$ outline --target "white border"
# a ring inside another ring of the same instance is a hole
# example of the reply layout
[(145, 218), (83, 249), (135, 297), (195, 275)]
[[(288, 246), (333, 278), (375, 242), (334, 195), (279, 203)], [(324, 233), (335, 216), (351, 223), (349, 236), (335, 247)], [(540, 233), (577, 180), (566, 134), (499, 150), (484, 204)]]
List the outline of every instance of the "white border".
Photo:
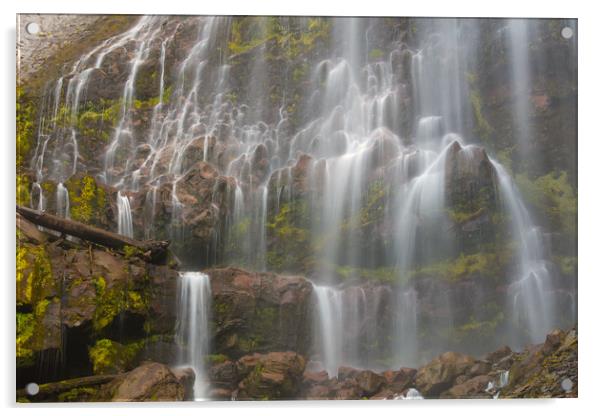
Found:
[(146, 405), (79, 406), (57, 405), (45, 407), (31, 406), (20, 409), (27, 414), (96, 414), (142, 412), (152, 415), (163, 415), (172, 409), (187, 414), (206, 414), (283, 415), (303, 415), (316, 412), (362, 415), (370, 411), (385, 414), (412, 413), (446, 415), (460, 414), (499, 415), (530, 413), (551, 415), (588, 414), (601, 405), (596, 402), (600, 383), (602, 342), (599, 306), (602, 299), (602, 277), (599, 252), (601, 183), (600, 162), (602, 136), (599, 120), (602, 106), (600, 28), (602, 21), (594, 2), (560, 1), (551, 0), (536, 2), (521, 0), (473, 1), (456, 0), (450, 1), (422, 0), (418, 1), (388, 0), (351, 1), (301, 0), (290, 2), (283, 0), (220, 0), (216, 1), (190, 0), (96, 0), (59, 1), (45, 0), (5, 0), (0, 3), (2, 8), (3, 35), (1, 63), (4, 109), (1, 116), (5, 134), (0, 141), (2, 148), (0, 152), (4, 195), (1, 205), (3, 224), (1, 274), (4, 317), (0, 356), (5, 360), (0, 378), (0, 405), (9, 407), (8, 413), (14, 412), (14, 346), (14, 265), (14, 194), (15, 122), (14, 85), (15, 27), (16, 13), (99, 13), (170, 14), (244, 14), (442, 16), (483, 17), (578, 17), (579, 55), (579, 303), (579, 399), (554, 400), (472, 401), (446, 401), (378, 403), (372, 402), (341, 402), (203, 403), (199, 405)]

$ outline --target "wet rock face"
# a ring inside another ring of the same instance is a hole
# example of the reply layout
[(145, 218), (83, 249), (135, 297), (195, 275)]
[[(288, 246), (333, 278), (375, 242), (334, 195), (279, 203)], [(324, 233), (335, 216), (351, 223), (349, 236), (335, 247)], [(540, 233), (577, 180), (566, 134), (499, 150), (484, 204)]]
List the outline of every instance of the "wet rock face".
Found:
[(496, 186), (497, 180), (494, 167), (484, 149), (476, 146), (462, 146), (456, 141), (448, 148), (445, 164), (445, 184), (446, 202), (456, 238), (456, 251), (461, 252), (475, 252), (482, 243), (494, 242), (495, 227), (493, 218), (497, 211), (497, 195)]
[(260, 352), (290, 350), (303, 354), (308, 351), (310, 339), (310, 317), (309, 304), (312, 291), (312, 283), (300, 276), (284, 276), (271, 273), (255, 273), (233, 268), (213, 269), (205, 271), (210, 276), (213, 305), (213, 322), (216, 328), (215, 339), (215, 352), (237, 357), (253, 352)]

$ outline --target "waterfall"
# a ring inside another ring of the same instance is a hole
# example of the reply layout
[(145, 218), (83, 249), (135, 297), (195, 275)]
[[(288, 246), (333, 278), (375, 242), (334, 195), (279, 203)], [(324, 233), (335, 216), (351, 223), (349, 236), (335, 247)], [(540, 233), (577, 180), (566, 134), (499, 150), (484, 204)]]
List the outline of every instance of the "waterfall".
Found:
[(386, 305), (391, 301), (392, 293), (390, 289), (384, 286), (368, 287), (352, 286), (345, 288), (339, 288), (313, 284), (314, 317), (314, 350), (316, 354), (316, 358), (331, 377), (336, 376), (339, 368), (344, 365), (359, 368), (386, 368), (376, 359), (383, 354), (378, 346), (374, 346), (375, 340), (381, 339), (390, 328), (381, 326), (380, 322), (385, 320), (383, 314), (387, 309)]
[(211, 289), (209, 276), (200, 272), (181, 272), (178, 280), (179, 284), (177, 341), (180, 347), (180, 353), (178, 365), (193, 368), (195, 373), (194, 400), (201, 400), (206, 399), (206, 359), (210, 351), (209, 346), (210, 335), (209, 324), (211, 305)]
[[(496, 327), (490, 339), (515, 345), (543, 341), (546, 332), (559, 322), (560, 309), (555, 303), (554, 269), (544, 243), (543, 221), (529, 211), (511, 176), (497, 161), (505, 158), (488, 135), (481, 108), (487, 100), (477, 81), (483, 50), (479, 37), (485, 21), (449, 19), (413, 19), (411, 36), (399, 26), (392, 40), (379, 31), (387, 30), (381, 20), (348, 18), (322, 19), (257, 17), (252, 19), (253, 40), (236, 42), (233, 35), (245, 37), (238, 17), (184, 17), (144, 16), (130, 29), (109, 39), (80, 57), (69, 71), (47, 88), (31, 169), (35, 173), (31, 205), (43, 210), (52, 198), (42, 194), (46, 181), (57, 182), (56, 205), (58, 215), (69, 215), (69, 194), (64, 185), (74, 173), (100, 171), (99, 180), (117, 192), (117, 232), (133, 238), (133, 219), (145, 229), (135, 233), (146, 238), (169, 238), (176, 256), (189, 249), (189, 266), (237, 265), (258, 271), (304, 274), (313, 282), (315, 307), (313, 353), (332, 376), (342, 364), (374, 369), (412, 366), (442, 350), (473, 348), (472, 339), (460, 341), (455, 330), (469, 328), (473, 318)], [(509, 51), (496, 71), (509, 76), (508, 87), (515, 99), (508, 114), (523, 158), (534, 133), (530, 97), (535, 59), (526, 45), (536, 29), (529, 20), (511, 20), (498, 35)], [(115, 114), (104, 151), (87, 161), (79, 118), (90, 106), (91, 83), (107, 71), (106, 65), (123, 65), (112, 103)], [(181, 340), (190, 355), (181, 359), (201, 371), (207, 331), (190, 329), (206, 317), (208, 281), (201, 273), (182, 273)], [(492, 277), (480, 269), (459, 277), (450, 276), (461, 260), (473, 267), (487, 255), (497, 257), (513, 246), (510, 271), (502, 270)], [(488, 180), (496, 208), (454, 210), (454, 184), (465, 201), (478, 200)], [(294, 34), (273, 33), (296, 26), (305, 36), (294, 45)], [(325, 42), (307, 39), (320, 21)], [(285, 65), (274, 64), (273, 57), (287, 57)], [(465, 234), (477, 243), (464, 245)], [(486, 241), (487, 225), (494, 237)], [(453, 184), (456, 173), (464, 176)]]
[(118, 223), (118, 233), (128, 237), (133, 238), (134, 234), (133, 227), (132, 215), (130, 205), (129, 197), (119, 191), (117, 194)]
[(67, 189), (62, 183), (57, 184), (56, 202), (57, 200), (57, 214), (65, 218), (70, 218), (70, 213), (69, 194)]
[(317, 314), (315, 318), (318, 323), (318, 329), (316, 337), (319, 351), (323, 366), (328, 373), (330, 377), (336, 376), (343, 359), (343, 333), (344, 329), (343, 320), (343, 314), (342, 293), (329, 287), (314, 285), (314, 293), (316, 298), (317, 306), (316, 310)]
[(503, 204), (511, 218), (512, 233), (518, 244), (518, 265), (515, 276), (510, 285), (508, 309), (514, 322), (517, 326), (526, 328), (530, 341), (534, 343), (544, 339), (546, 335), (553, 327), (553, 322), (557, 319), (554, 298), (552, 294), (552, 276), (549, 269), (540, 229), (534, 225), (526, 208), (523, 203), (517, 190), (510, 177), (499, 163), (494, 162), (499, 181)]

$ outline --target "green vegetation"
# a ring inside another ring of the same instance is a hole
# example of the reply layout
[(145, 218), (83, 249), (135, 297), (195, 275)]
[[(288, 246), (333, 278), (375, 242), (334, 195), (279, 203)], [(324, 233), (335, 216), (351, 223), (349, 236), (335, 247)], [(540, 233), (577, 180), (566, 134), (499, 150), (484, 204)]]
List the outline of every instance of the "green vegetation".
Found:
[(48, 254), (43, 246), (33, 246), (25, 244), (20, 244), (17, 246), (16, 259), (16, 276), (17, 298), (17, 305), (33, 305), (40, 301), (52, 290), (52, 286), (55, 284), (52, 273), (52, 268)]
[(516, 183), (527, 202), (547, 218), (551, 226), (556, 229), (561, 231), (571, 238), (575, 238), (577, 231), (577, 199), (574, 191), (568, 180), (567, 173), (563, 171), (561, 172), (552, 172), (532, 180), (526, 174), (520, 174), (516, 175)]
[(93, 327), (95, 331), (99, 331), (108, 326), (118, 314), (126, 310), (144, 315), (148, 308), (148, 293), (139, 290), (135, 290), (130, 281), (108, 287), (105, 277), (97, 276), (94, 280), (96, 292), (96, 306), (93, 318)]
[(466, 78), (470, 87), (470, 102), (472, 107), (474, 120), (475, 121), (474, 132), (487, 146), (493, 146), (492, 139), (493, 129), (483, 113), (483, 105), (481, 96), (478, 87), (478, 82), (476, 74), (472, 73), (466, 74)]
[(562, 274), (566, 276), (576, 276), (577, 270), (578, 261), (576, 256), (553, 256), (553, 260), (559, 268)]
[(474, 316), (470, 317), (467, 322), (451, 329), (450, 339), (454, 342), (460, 345), (475, 339), (484, 340), (492, 340), (496, 332), (505, 319), (505, 316), (503, 312), (499, 310), (499, 306), (491, 302), (490, 304), (484, 305), (481, 309), (485, 311), (493, 312), (490, 318), (481, 320), (477, 320)]
[(81, 387), (79, 388), (75, 388), (63, 393), (59, 394), (58, 399), (59, 402), (80, 402), (89, 401), (97, 393), (97, 389), (90, 387)]
[(377, 60), (381, 59), (384, 55), (384, 53), (381, 49), (375, 48), (370, 51), (368, 55), (371, 60)]
[(346, 280), (351, 278), (366, 280), (373, 280), (385, 283), (392, 283), (396, 282), (399, 276), (398, 270), (392, 267), (368, 268), (357, 268), (350, 266), (336, 266), (336, 274)]
[(86, 175), (80, 180), (74, 177), (68, 181), (67, 186), (71, 203), (70, 206), (70, 213), (72, 219), (86, 223), (92, 223), (105, 216), (106, 195), (104, 189), (98, 186), (95, 180), (92, 176)]
[(133, 361), (138, 353), (144, 345), (144, 340), (131, 343), (124, 345), (109, 339), (99, 339), (94, 346), (89, 348), (89, 357), (92, 364), (94, 374), (109, 374), (117, 372), (122, 372), (130, 369), (133, 365)]
[(223, 363), (229, 360), (228, 356), (227, 356), (223, 354), (210, 354), (206, 356), (206, 363), (210, 365), (219, 364)]
[(290, 29), (281, 23), (281, 18), (273, 16), (267, 17), (260, 17), (246, 16), (233, 18), (228, 46), (230, 52), (236, 55), (242, 54), (268, 42), (273, 41), (280, 55), (288, 59), (294, 59), (300, 55), (310, 52), (315, 46), (318, 41), (324, 41), (328, 38), (330, 31), (330, 23), (324, 18), (310, 18), (303, 27)]
[(30, 189), (31, 185), (28, 176), (18, 174), (16, 178), (16, 204), (21, 205), (28, 206), (30, 202), (31, 197), (30, 196)]
[(270, 268), (274, 270), (304, 270), (313, 252), (311, 245), (311, 238), (309, 230), (309, 218), (306, 201), (302, 200), (295, 200), (289, 203), (284, 203), (280, 208), (279, 212), (269, 219), (267, 226), (268, 237), (270, 240), (269, 249), (267, 253), (267, 262)]
[(25, 93), (22, 87), (17, 86), (16, 91), (16, 159), (17, 173), (22, 168), (33, 146), (34, 140), (36, 112), (34, 100)]
[(79, 113), (76, 120), (69, 120), (63, 111), (59, 112), (59, 122), (73, 124), (77, 127), (79, 134), (84, 137), (99, 139), (106, 143), (110, 140), (112, 129), (117, 126), (122, 106), (122, 100), (107, 100), (101, 99), (96, 102), (87, 102), (85, 107)]
[(21, 313), (17, 312), (16, 317), (16, 349), (17, 367), (30, 365), (33, 364), (33, 351), (30, 347), (30, 341), (34, 334), (35, 324), (34, 315), (31, 313)]
[(491, 252), (481, 252), (474, 254), (466, 255), (462, 253), (456, 258), (452, 260), (447, 260), (419, 267), (410, 272), (407, 278), (435, 277), (453, 282), (466, 278), (481, 276), (486, 278), (497, 279), (502, 277), (503, 273), (511, 259), (512, 253), (510, 246), (503, 248), (499, 248), (495, 251)]

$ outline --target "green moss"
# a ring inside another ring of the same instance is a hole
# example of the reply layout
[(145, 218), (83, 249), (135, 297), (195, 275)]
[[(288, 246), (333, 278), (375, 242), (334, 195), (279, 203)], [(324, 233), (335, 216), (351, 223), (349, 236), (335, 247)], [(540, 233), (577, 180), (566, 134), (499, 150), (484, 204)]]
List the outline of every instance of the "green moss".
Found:
[(31, 200), (30, 193), (30, 189), (31, 185), (28, 177), (24, 175), (20, 175), (18, 174), (16, 178), (16, 202), (18, 205), (29, 206)]
[(567, 173), (563, 171), (561, 172), (552, 172), (548, 174), (532, 180), (525, 174), (520, 174), (516, 175), (516, 183), (526, 201), (548, 219), (552, 227), (565, 233), (568, 237), (575, 238), (577, 231), (577, 200), (575, 192), (568, 180)]
[(447, 260), (419, 267), (409, 273), (408, 278), (434, 277), (451, 281), (455, 281), (476, 276), (478, 276), (495, 279), (501, 278), (512, 257), (512, 252), (510, 247), (499, 248), (494, 252), (482, 252), (474, 254), (466, 255), (462, 253), (456, 258), (452, 260)]
[(473, 315), (469, 318), (468, 322), (453, 328), (450, 339), (455, 343), (462, 344), (471, 339), (490, 339), (495, 336), (496, 331), (503, 322), (505, 317), (503, 312), (499, 311), (489, 319), (485, 320), (477, 320)]
[(20, 244), (17, 246), (16, 259), (16, 276), (17, 298), (17, 305), (22, 305), (27, 304), (32, 305), (43, 298), (52, 290), (55, 283), (52, 272), (52, 268), (49, 256), (43, 246), (33, 246), (25, 244)]
[(380, 49), (376, 48), (370, 51), (368, 55), (371, 60), (376, 60), (380, 59), (384, 56), (384, 52)]
[(279, 211), (268, 220), (267, 229), (268, 237), (270, 242), (269, 249), (266, 256), (267, 263), (271, 269), (281, 271), (301, 270), (305, 269), (312, 260), (313, 252), (309, 230), (310, 226), (306, 200), (295, 200), (291, 202), (282, 204)]
[(367, 268), (359, 268), (348, 266), (337, 266), (336, 269), (337, 274), (344, 279), (352, 279), (373, 280), (388, 283), (396, 282), (399, 274), (395, 268), (391, 267)]
[(79, 388), (75, 388), (63, 393), (59, 394), (58, 399), (59, 402), (79, 402), (88, 401), (96, 395), (97, 389), (90, 387), (81, 387)]
[(65, 114), (60, 110), (57, 122), (60, 123), (76, 124), (80, 135), (88, 138), (99, 139), (106, 143), (110, 140), (112, 129), (116, 127), (118, 123), (122, 105), (122, 100), (110, 100), (100, 99), (99, 101), (93, 102), (87, 102), (85, 106), (79, 113), (76, 120), (70, 119), (70, 113)]
[(95, 287), (97, 296), (101, 297), (104, 295), (106, 288), (106, 280), (101, 276), (97, 276), (94, 280)]
[(17, 173), (21, 169), (27, 160), (34, 143), (36, 111), (36, 107), (33, 99), (26, 93), (22, 87), (17, 86), (16, 91), (16, 159)]
[(140, 249), (133, 246), (125, 245), (123, 249), (125, 259), (129, 259), (139, 255), (143, 253)]
[(568, 276), (576, 276), (577, 270), (578, 261), (576, 256), (554, 256), (553, 259), (556, 264), (559, 268), (563, 275)]
[(224, 363), (225, 362), (229, 360), (229, 357), (223, 354), (211, 354), (207, 356), (206, 357), (206, 362), (211, 365)]
[(33, 313), (16, 313), (16, 349), (17, 367), (31, 365), (33, 364), (33, 350), (31, 349), (30, 342), (34, 334), (35, 326), (35, 321)]
[(93, 223), (97, 222), (99, 218), (104, 217), (105, 213), (106, 199), (106, 195), (104, 189), (98, 186), (95, 180), (92, 176), (87, 175), (79, 180), (75, 178), (69, 180), (67, 186), (69, 190), (70, 204), (70, 210), (71, 218), (77, 221), (88, 223)]
[(255, 336), (251, 336), (247, 337), (243, 336), (239, 336), (241, 337), (238, 337), (238, 345), (240, 350), (244, 353), (249, 353), (255, 351), (256, 351), (260, 344), (260, 340), (259, 337)]
[(244, 16), (233, 18), (231, 26), (228, 47), (231, 53), (235, 55), (243, 54), (268, 42), (272, 41), (275, 47), (270, 52), (274, 58), (274, 54), (290, 60), (294, 59), (313, 50), (318, 41), (324, 41), (328, 38), (330, 31), (330, 22), (322, 18), (309, 18), (306, 24), (300, 27), (290, 28), (290, 26), (281, 24), (281, 18), (273, 16), (265, 17)]
[(492, 146), (492, 137), (493, 129), (483, 114), (483, 105), (481, 96), (477, 86), (477, 78), (475, 74), (467, 74), (467, 80), (470, 86), (470, 102), (472, 107), (475, 124), (474, 129), (477, 136), (487, 145)]
[(94, 374), (109, 374), (117, 372), (121, 372), (130, 369), (136, 356), (144, 345), (144, 340), (131, 343), (124, 345), (109, 339), (100, 339), (93, 346), (89, 348), (89, 359), (93, 366), (93, 370)]
[(149, 293), (138, 289), (134, 288), (132, 283), (128, 281), (108, 287), (105, 278), (101, 276), (97, 276), (94, 280), (96, 292), (95, 302), (96, 304), (92, 321), (94, 330), (99, 331), (111, 324), (116, 316), (125, 311), (146, 315), (149, 307)]

